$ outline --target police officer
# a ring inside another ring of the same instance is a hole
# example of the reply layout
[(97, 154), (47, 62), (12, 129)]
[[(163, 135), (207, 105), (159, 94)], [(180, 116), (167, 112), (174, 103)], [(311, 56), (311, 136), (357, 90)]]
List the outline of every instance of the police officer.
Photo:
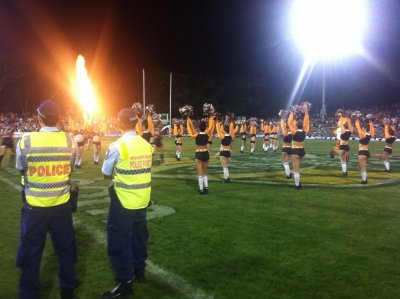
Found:
[(113, 179), (112, 184), (109, 189), (111, 200), (108, 218), (107, 229), (108, 253), (112, 266), (116, 274), (117, 287), (102, 294), (102, 298), (119, 298), (133, 293), (132, 284), (133, 278), (139, 282), (144, 281), (144, 270), (146, 265), (148, 233), (147, 229), (146, 212), (150, 199), (151, 187), (151, 171), (153, 147), (134, 130), (139, 119), (133, 110), (127, 108), (121, 110), (118, 114), (118, 124), (123, 134), (118, 140), (110, 145), (103, 162), (102, 171), (105, 178)]
[(37, 110), (41, 127), (40, 132), (25, 133), (17, 145), (17, 151), (16, 168), (23, 174), (23, 198), (24, 204), (22, 210), (19, 248), (18, 248), (16, 265), (21, 268), (21, 273), (18, 290), (20, 299), (34, 299), (39, 298), (40, 292), (39, 271), (42, 254), (45, 244), (47, 232), (49, 232), (58, 260), (59, 270), (59, 279), (62, 299), (74, 299), (74, 289), (79, 285), (75, 274), (76, 252), (75, 234), (73, 227), (70, 199), (70, 177), (75, 157), (75, 144), (67, 133), (59, 131), (57, 127), (60, 111), (59, 106), (50, 99), (41, 103)]

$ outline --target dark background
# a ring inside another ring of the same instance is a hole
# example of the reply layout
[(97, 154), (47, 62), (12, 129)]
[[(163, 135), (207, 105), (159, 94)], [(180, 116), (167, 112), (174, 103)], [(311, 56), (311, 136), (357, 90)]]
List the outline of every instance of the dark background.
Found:
[[(286, 106), (303, 61), (289, 34), (287, 18), (290, 4), (289, 0), (263, 1), (209, 1), (41, 1), (0, 1), (0, 59), (1, 75), (0, 96), (1, 110), (23, 111), (32, 109), (43, 99), (52, 98), (61, 103), (68, 109), (75, 107), (69, 88), (77, 54), (84, 54), (89, 74), (98, 91), (103, 110), (111, 114), (135, 101), (142, 101), (142, 69), (146, 69), (146, 103), (153, 103), (159, 112), (169, 112), (169, 73), (173, 71), (173, 114), (177, 116), (177, 109), (184, 104), (193, 104), (198, 112), (204, 102), (213, 102), (220, 112), (232, 111), (238, 114), (270, 117)], [(326, 97), (328, 112), (332, 112), (338, 107), (373, 106), (400, 103), (399, 73), (400, 67), (400, 1), (392, 0), (369, 1), (369, 28), (365, 47), (369, 53), (370, 59), (359, 56), (324, 64), (327, 81)], [(322, 78), (322, 64), (317, 64), (301, 98), (313, 103), (313, 113), (321, 109)]]

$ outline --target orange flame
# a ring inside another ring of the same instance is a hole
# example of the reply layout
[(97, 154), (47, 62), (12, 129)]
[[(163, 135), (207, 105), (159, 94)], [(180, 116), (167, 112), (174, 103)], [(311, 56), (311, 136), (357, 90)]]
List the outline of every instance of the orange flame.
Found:
[(79, 55), (76, 61), (76, 96), (83, 110), (83, 115), (85, 120), (88, 120), (91, 124), (93, 114), (96, 110), (96, 100), (94, 90), (90, 79), (87, 72), (85, 65), (85, 60), (83, 56)]

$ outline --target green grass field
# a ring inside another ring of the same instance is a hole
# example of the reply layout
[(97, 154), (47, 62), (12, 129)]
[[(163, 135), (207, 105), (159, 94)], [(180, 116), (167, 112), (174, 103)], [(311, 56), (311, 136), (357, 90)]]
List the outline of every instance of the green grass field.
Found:
[[(330, 159), (328, 154), (334, 141), (307, 141), (302, 173), (303, 190), (293, 190), (294, 181), (285, 179), (279, 151), (263, 153), (261, 149), (261, 139), (257, 140), (257, 155), (249, 156), (249, 142), (244, 155), (239, 153), (240, 140), (235, 141), (230, 171), (232, 183), (222, 184), (223, 172), (216, 154), (220, 144), (215, 138), (209, 166), (209, 195), (198, 195), (197, 177), (194, 165), (194, 140), (184, 138), (184, 152), (182, 161), (176, 162), (173, 139), (164, 138), (166, 165), (160, 165), (158, 155), (154, 157), (152, 198), (155, 203), (149, 210), (149, 258), (146, 284), (134, 284), (135, 298), (157, 299), (162, 298), (335, 298), (400, 298), (400, 202), (399, 198), (400, 172), (400, 145), (395, 143), (391, 163), (392, 173), (386, 173), (381, 160), (370, 158), (368, 168), (368, 185), (362, 185), (357, 160), (357, 142), (352, 142), (348, 176), (343, 178), (338, 157)], [(79, 209), (74, 218), (78, 241), (79, 260), (77, 266), (80, 286), (77, 292), (81, 299), (99, 298), (101, 292), (114, 286), (113, 274), (106, 253), (105, 224), (109, 199), (106, 188), (109, 182), (102, 179), (101, 166), (92, 165), (92, 150), (86, 150), (82, 167), (73, 173), (73, 182), (81, 188)], [(0, 298), (9, 299), (17, 298), (16, 291), (20, 270), (15, 267), (15, 257), (18, 241), (21, 200), (19, 196), (19, 176), (6, 157), (0, 170), (0, 225), (2, 229), (0, 236)], [(56, 257), (48, 239), (42, 262), (41, 280), (44, 298), (59, 299)], [(370, 153), (382, 153), (383, 142), (370, 142)], [(111, 139), (103, 142), (102, 157)]]

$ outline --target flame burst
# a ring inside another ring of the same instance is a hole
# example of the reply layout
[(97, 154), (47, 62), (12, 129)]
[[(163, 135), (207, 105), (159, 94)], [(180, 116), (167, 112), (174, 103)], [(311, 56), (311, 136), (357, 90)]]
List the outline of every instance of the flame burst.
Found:
[(85, 120), (91, 123), (93, 114), (96, 110), (96, 102), (94, 90), (90, 79), (87, 73), (85, 65), (85, 60), (83, 56), (79, 55), (76, 61), (76, 96), (83, 110), (83, 115)]

